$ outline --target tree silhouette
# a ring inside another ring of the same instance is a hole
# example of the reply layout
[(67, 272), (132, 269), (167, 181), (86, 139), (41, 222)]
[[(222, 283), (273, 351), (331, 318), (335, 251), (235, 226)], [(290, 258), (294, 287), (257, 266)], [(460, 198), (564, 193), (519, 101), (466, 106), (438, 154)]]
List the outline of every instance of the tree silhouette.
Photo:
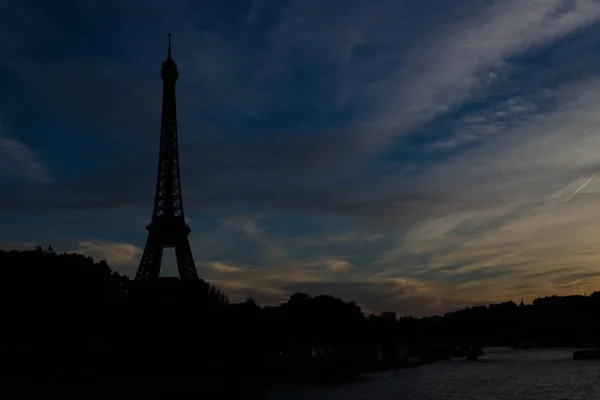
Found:
[[(45, 249), (38, 245), (30, 251), (0, 251), (0, 299), (4, 305), (0, 341), (10, 344), (14, 352), (27, 348), (34, 354), (54, 353), (46, 358), (73, 365), (84, 362), (111, 363), (110, 370), (155, 372), (158, 366), (169, 365), (171, 373), (203, 373), (252, 374), (297, 376), (328, 371), (364, 371), (398, 365), (400, 361), (388, 362), (396, 356), (398, 346), (409, 349), (409, 354), (430, 361), (446, 356), (431, 349), (431, 343), (441, 343), (451, 347), (466, 344), (515, 345), (525, 340), (553, 346), (600, 346), (600, 291), (587, 296), (553, 296), (535, 299), (531, 305), (517, 304), (511, 301), (483, 306), (466, 307), (443, 315), (424, 318), (401, 316), (396, 320), (377, 315), (365, 317), (357, 303), (322, 294), (313, 297), (306, 293), (294, 293), (281, 305), (260, 307), (253, 298), (235, 304), (223, 291), (206, 281), (184, 282), (177, 279), (161, 279), (152, 284), (138, 285), (111, 268), (105, 260), (97, 261), (80, 254), (68, 253), (57, 254), (50, 245)], [(377, 351), (386, 353), (386, 363), (377, 363)], [(129, 364), (114, 362), (123, 354), (128, 354)], [(97, 343), (102, 343), (104, 354), (96, 354)], [(13, 360), (27, 359), (21, 354)]]

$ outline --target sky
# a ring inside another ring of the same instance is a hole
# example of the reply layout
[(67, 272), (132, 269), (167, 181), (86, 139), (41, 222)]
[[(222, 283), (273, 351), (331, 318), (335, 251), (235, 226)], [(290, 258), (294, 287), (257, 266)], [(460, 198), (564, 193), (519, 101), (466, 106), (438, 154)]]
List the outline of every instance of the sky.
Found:
[[(107, 261), (114, 269), (133, 277), (147, 236), (145, 226), (151, 217), (156, 176), (162, 85), (159, 68), (166, 57), (167, 33), (173, 33), (173, 57), (179, 68), (177, 92), (181, 171), (185, 213), (192, 231), (189, 238), (200, 276), (227, 292), (235, 302), (252, 296), (259, 304), (277, 304), (299, 290), (314, 295), (325, 293), (357, 302), (365, 312), (395, 311), (403, 315), (430, 315), (468, 306), (552, 295), (585, 294), (600, 288), (600, 0), (473, 0), (466, 2), (439, 0), (278, 0), (195, 1), (73, 0), (67, 2), (0, 0), (0, 247), (21, 249), (50, 244), (59, 252), (78, 252)], [(163, 276), (176, 275), (173, 250), (166, 249)], [(568, 198), (598, 172), (598, 177)]]

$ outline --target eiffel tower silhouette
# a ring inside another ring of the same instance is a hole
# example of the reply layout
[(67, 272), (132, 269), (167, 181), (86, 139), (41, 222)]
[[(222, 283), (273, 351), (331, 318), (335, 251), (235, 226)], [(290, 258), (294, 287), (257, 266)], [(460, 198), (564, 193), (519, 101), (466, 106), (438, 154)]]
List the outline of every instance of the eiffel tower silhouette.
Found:
[(169, 35), (168, 57), (162, 64), (161, 75), (163, 82), (163, 91), (159, 157), (156, 188), (153, 212), (151, 222), (146, 228), (149, 232), (143, 254), (135, 277), (135, 281), (147, 281), (159, 278), (164, 248), (174, 247), (179, 275), (182, 281), (194, 281), (199, 279), (195, 266), (188, 238), (190, 229), (185, 221), (181, 188), (177, 128), (175, 85), (178, 78), (178, 69), (171, 55), (171, 33)]

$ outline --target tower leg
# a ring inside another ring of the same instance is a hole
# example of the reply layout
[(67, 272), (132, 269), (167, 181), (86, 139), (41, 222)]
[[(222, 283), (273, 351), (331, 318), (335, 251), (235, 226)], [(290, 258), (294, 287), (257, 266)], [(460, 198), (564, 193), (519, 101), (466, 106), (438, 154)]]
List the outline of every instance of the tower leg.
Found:
[(198, 275), (193, 258), (191, 248), (189, 242), (186, 237), (180, 244), (175, 247), (176, 257), (179, 275), (182, 280), (197, 280), (199, 279)]
[(156, 242), (154, 235), (151, 231), (148, 236), (138, 270), (135, 277), (136, 281), (155, 279), (159, 277), (160, 273), (163, 251), (163, 246)]

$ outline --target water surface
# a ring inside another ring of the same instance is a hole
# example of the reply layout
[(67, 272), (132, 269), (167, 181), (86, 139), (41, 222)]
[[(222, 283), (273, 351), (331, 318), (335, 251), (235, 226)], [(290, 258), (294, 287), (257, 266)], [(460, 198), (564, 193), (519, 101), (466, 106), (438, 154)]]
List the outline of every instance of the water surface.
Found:
[(329, 400), (338, 399), (359, 400), (400, 399), (447, 400), (451, 399), (470, 400), (583, 400), (600, 399), (600, 360), (586, 361), (572, 361), (572, 350), (564, 349), (546, 349), (514, 350), (506, 348), (486, 348), (486, 354), (478, 363), (458, 359), (406, 370), (390, 371), (361, 378), (354, 382), (323, 386), (285, 387), (273, 389), (267, 395), (267, 399), (280, 400)]

